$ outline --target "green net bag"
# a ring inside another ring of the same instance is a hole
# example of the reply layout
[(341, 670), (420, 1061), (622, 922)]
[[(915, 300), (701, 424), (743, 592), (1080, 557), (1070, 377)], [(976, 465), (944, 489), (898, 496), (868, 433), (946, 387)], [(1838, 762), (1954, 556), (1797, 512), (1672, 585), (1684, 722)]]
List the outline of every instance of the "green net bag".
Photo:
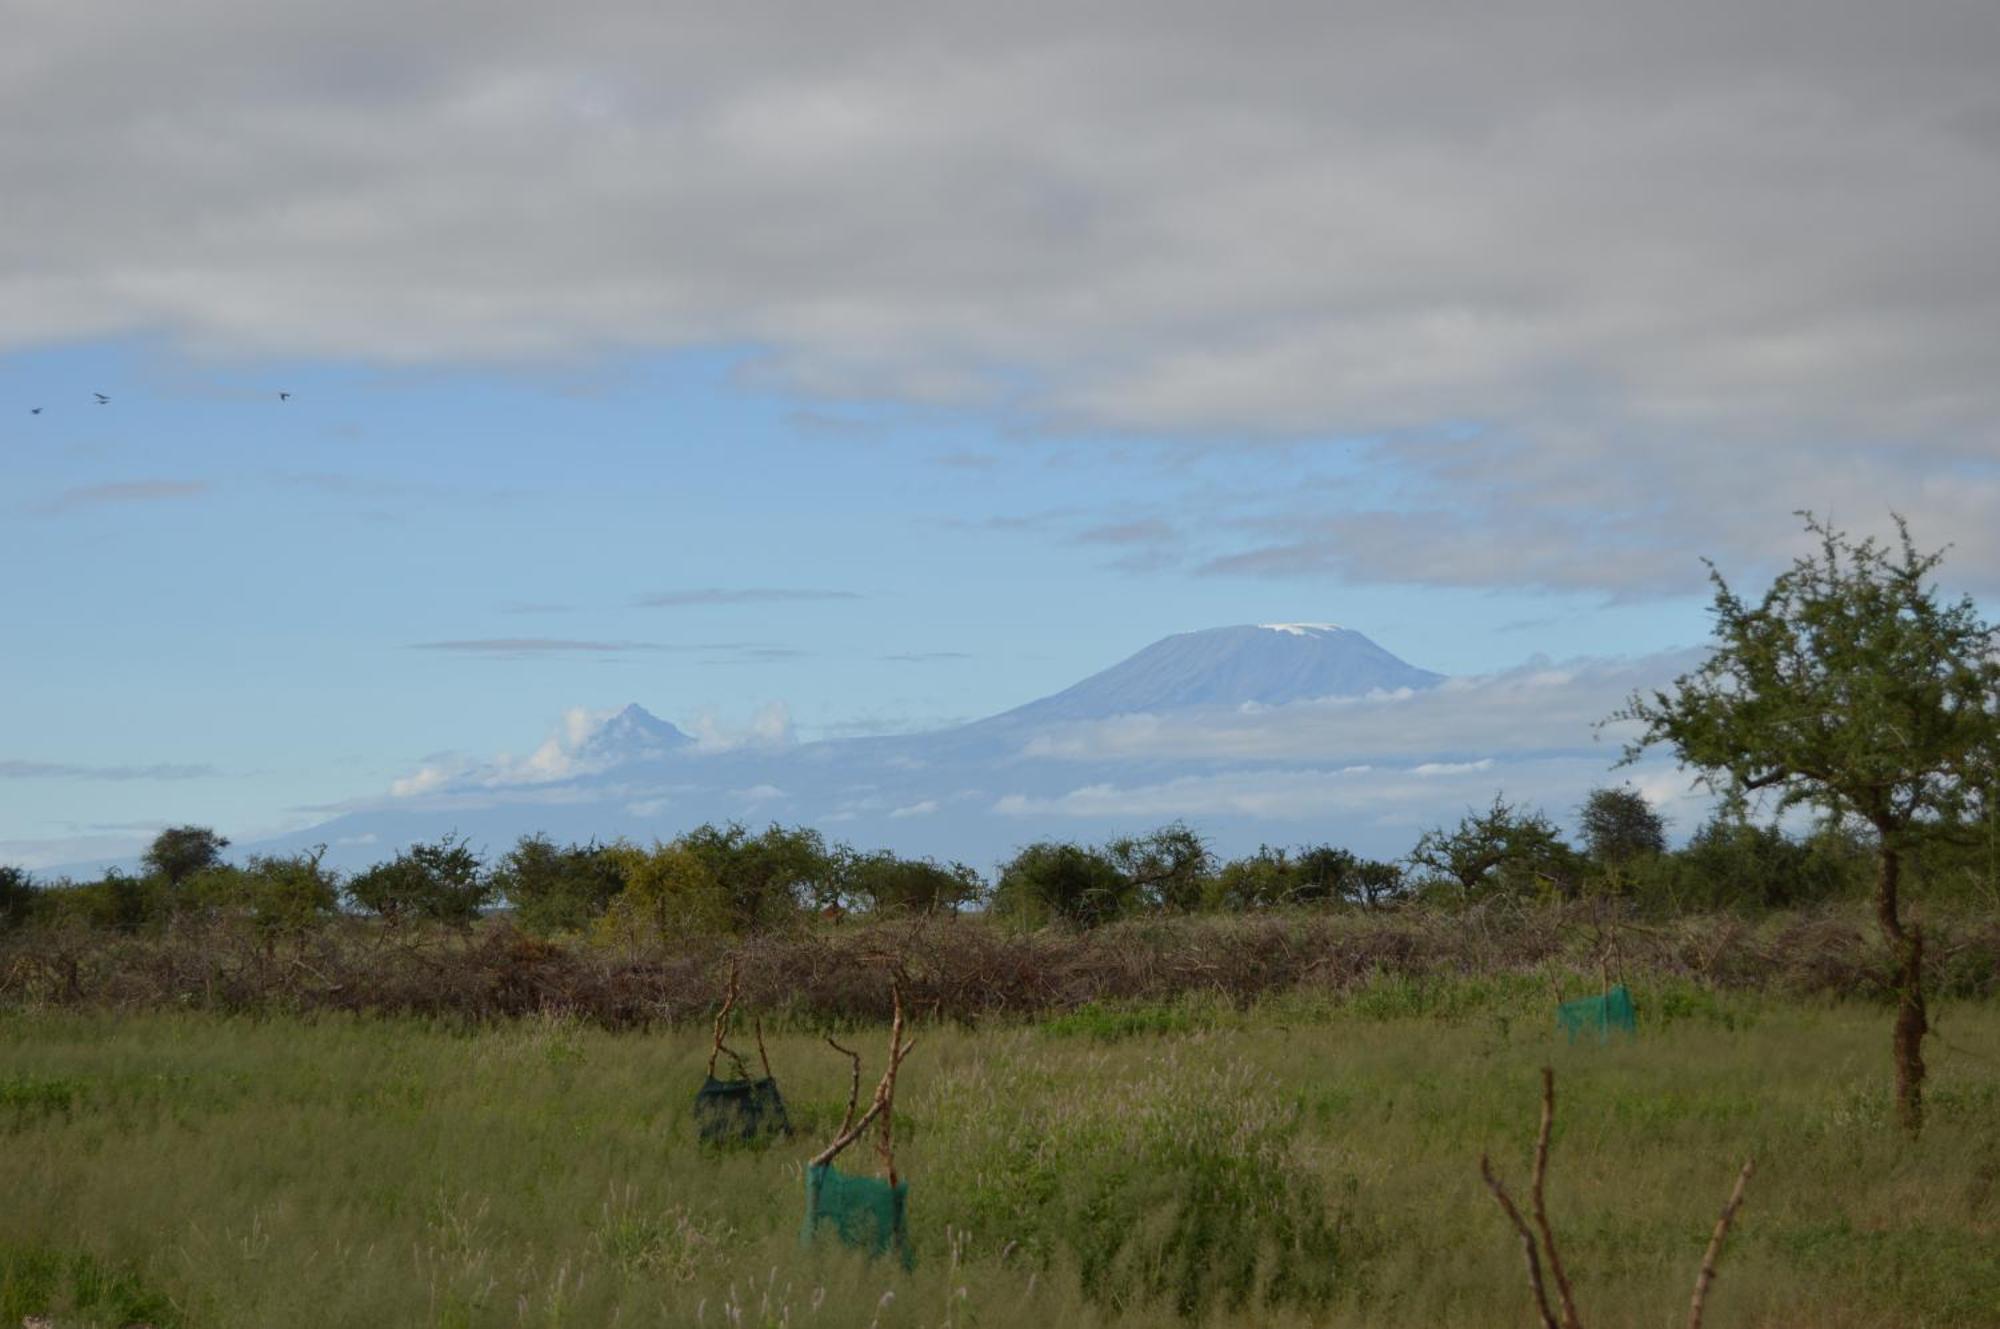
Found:
[(1558, 1021), (1572, 1042), (1584, 1034), (1594, 1034), (1600, 1041), (1607, 1040), (1614, 1031), (1629, 1034), (1636, 1033), (1635, 1009), (1628, 989), (1621, 983), (1599, 996), (1560, 1003), (1558, 1010)]
[(757, 1142), (792, 1133), (785, 1106), (774, 1078), (721, 1080), (709, 1075), (695, 1096), (694, 1115), (702, 1143), (719, 1145)]
[(806, 1213), (800, 1241), (808, 1244), (830, 1232), (844, 1245), (874, 1256), (893, 1254), (908, 1269), (914, 1262), (907, 1232), (907, 1181), (892, 1185), (878, 1177), (848, 1176), (830, 1164), (808, 1165), (806, 1172)]

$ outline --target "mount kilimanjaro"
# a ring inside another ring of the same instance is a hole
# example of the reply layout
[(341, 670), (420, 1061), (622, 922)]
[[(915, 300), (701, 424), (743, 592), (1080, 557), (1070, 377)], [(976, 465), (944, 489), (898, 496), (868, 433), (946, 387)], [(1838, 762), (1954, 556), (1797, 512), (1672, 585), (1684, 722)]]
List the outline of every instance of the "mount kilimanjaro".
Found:
[[(330, 863), (347, 868), (379, 860), (405, 844), (455, 831), (493, 855), (536, 830), (560, 840), (665, 839), (704, 821), (786, 822), (817, 826), (834, 838), (988, 866), (1020, 844), (1038, 838), (1090, 838), (1184, 817), (1228, 848), (1267, 837), (1340, 836), (1338, 800), (1295, 790), (1279, 803), (1231, 790), (1248, 780), (1365, 772), (1376, 739), (1330, 740), (1325, 750), (1268, 754), (1237, 750), (1241, 730), (1264, 731), (1273, 719), (1304, 717), (1333, 727), (1436, 689), (1444, 676), (1409, 665), (1355, 630), (1321, 622), (1222, 627), (1171, 635), (1065, 690), (970, 724), (918, 734), (713, 749), (636, 703), (561, 731), (527, 760), (480, 765), (398, 781), (391, 796), (357, 801), (328, 822), (245, 849), (270, 853), (326, 844)], [(1204, 749), (1209, 732), (1225, 736)]]

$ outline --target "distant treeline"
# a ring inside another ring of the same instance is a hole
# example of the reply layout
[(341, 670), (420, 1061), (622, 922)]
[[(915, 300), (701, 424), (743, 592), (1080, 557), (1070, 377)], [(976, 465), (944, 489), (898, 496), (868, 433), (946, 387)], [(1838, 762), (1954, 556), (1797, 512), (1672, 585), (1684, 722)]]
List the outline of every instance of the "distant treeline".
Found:
[[(79, 927), (136, 934), (181, 919), (234, 919), (273, 934), (304, 931), (335, 917), (372, 917), (388, 928), (419, 923), (463, 926), (502, 909), (525, 931), (646, 947), (694, 936), (755, 934), (808, 918), (891, 917), (977, 910), (1028, 926), (1090, 927), (1150, 915), (1249, 914), (1290, 909), (1383, 911), (1414, 905), (1447, 912), (1499, 901), (1542, 902), (1616, 898), (1624, 911), (1649, 916), (1793, 908), (1866, 896), (1876, 871), (1875, 845), (1850, 824), (1825, 824), (1801, 835), (1720, 811), (1679, 848), (1670, 848), (1661, 818), (1636, 791), (1623, 787), (1594, 790), (1581, 809), (1574, 843), (1543, 813), (1503, 801), (1424, 832), (1402, 860), (1369, 859), (1329, 843), (1263, 848), (1242, 858), (1220, 859), (1195, 829), (1179, 823), (1094, 845), (1049, 841), (1027, 844), (988, 878), (967, 865), (858, 850), (803, 827), (700, 826), (666, 842), (565, 845), (531, 834), (491, 861), (455, 834), (407, 847), (388, 860), (349, 875), (327, 868), (318, 852), (223, 861), (228, 842), (206, 827), (176, 826), (155, 838), (138, 873), (110, 871), (97, 880), (36, 883), (22, 869), (0, 867), (0, 928)], [(2000, 836), (1992, 829), (1942, 839), (1914, 865), (1918, 886), (1935, 897), (2000, 906)]]

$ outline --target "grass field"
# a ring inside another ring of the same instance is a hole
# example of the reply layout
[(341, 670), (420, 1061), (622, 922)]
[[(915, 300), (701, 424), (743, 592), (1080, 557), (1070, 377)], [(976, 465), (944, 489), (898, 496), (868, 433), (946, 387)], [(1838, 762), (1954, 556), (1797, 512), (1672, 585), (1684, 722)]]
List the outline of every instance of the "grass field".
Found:
[[(694, 1142), (689, 1108), (707, 1055), (705, 1030), (615, 1034), (550, 1018), (468, 1029), (406, 1021), (26, 1012), (0, 1016), (0, 1326), (43, 1314), (59, 1325), (310, 1326), (800, 1325), (1054, 1326), (1101, 1324), (1527, 1325), (1519, 1251), (1477, 1176), (1481, 1150), (1524, 1187), (1542, 1063), (1556, 1067), (1560, 1102), (1549, 1201), (1587, 1326), (1678, 1326), (1716, 1212), (1746, 1154), (1759, 1168), (1711, 1299), (1710, 1326), (2000, 1326), (2000, 1008), (1947, 1006), (1934, 1043), (1930, 1130), (1914, 1145), (1891, 1127), (1885, 1014), (1879, 1007), (1642, 988), (1640, 1037), (1606, 1046), (1561, 1043), (1531, 982), (1439, 985), (1381, 982), (1341, 1000), (1280, 999), (1242, 1013), (1213, 1003), (1082, 1011), (1038, 1026), (921, 1029), (898, 1096), (899, 1165), (912, 1182), (913, 1271), (799, 1242), (803, 1158), (832, 1132), (846, 1097), (846, 1063), (805, 1030), (772, 1036), (770, 1056), (803, 1138), (763, 1151), (706, 1151)], [(874, 1072), (885, 1040), (880, 1029), (850, 1031)]]

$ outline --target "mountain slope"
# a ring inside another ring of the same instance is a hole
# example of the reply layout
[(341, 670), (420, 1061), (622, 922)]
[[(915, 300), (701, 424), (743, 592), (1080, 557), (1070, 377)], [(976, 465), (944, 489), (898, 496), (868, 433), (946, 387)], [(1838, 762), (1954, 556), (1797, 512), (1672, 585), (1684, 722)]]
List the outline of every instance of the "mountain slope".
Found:
[(1215, 628), (1172, 635), (1063, 691), (1011, 710), (984, 723), (1004, 722), (1015, 725), (1102, 719), (1116, 715), (1255, 703), (1273, 706), (1308, 699), (1432, 687), (1443, 676), (1409, 665), (1358, 632), (1330, 624), (1270, 624)]

